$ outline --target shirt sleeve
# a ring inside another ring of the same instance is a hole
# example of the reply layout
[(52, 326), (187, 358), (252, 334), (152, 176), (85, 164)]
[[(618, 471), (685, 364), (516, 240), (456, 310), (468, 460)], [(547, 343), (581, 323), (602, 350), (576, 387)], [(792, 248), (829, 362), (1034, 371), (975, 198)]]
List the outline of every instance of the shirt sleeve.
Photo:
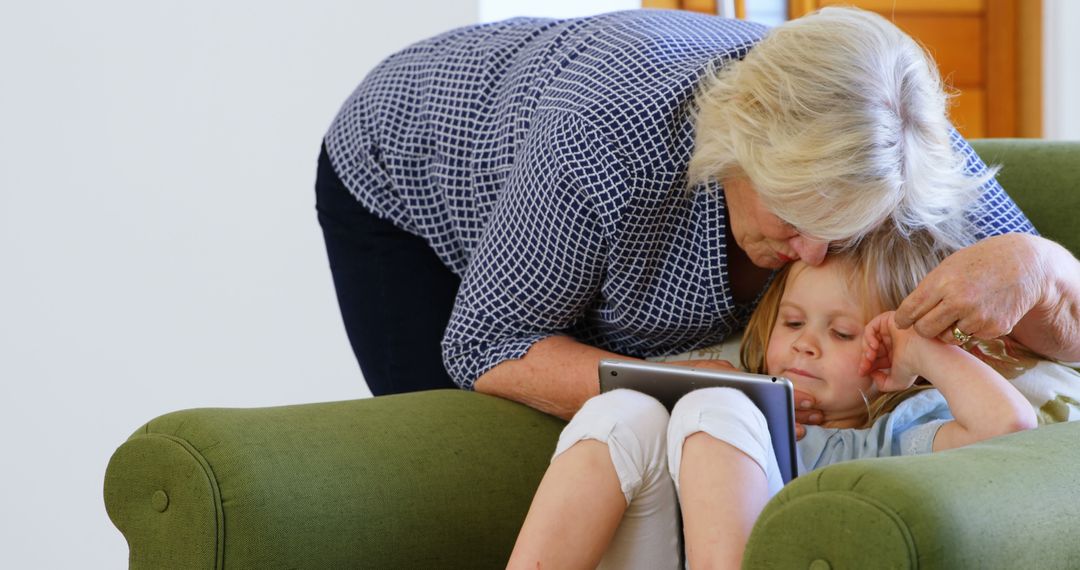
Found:
[(893, 411), (878, 418), (869, 429), (841, 429), (807, 426), (806, 436), (798, 442), (800, 461), (800, 474), (835, 463), (862, 458), (925, 454), (931, 452), (934, 438), (941, 426), (953, 419), (945, 399), (937, 389), (927, 389), (912, 396), (900, 404)]
[[(976, 241), (989, 237), (1009, 233), (1024, 233), (1037, 235), (1038, 233), (1026, 216), (996, 180), (992, 179), (983, 186), (979, 204), (968, 216), (974, 227), (974, 237)], [(979, 176), (989, 168), (964, 138), (954, 129), (951, 133), (951, 141), (954, 149), (966, 157), (966, 169), (969, 175)]]
[(566, 330), (580, 318), (599, 290), (605, 270), (606, 230), (612, 223), (602, 212), (593, 189), (602, 188), (608, 195), (624, 187), (624, 177), (604, 144), (594, 139), (577, 116), (556, 112), (539, 112), (533, 117), (534, 127), (517, 156), (522, 157), (514, 167), (465, 274), (443, 340), (443, 360), (452, 379), (464, 389), (472, 389), (476, 378), (501, 362), (522, 357), (535, 342)]

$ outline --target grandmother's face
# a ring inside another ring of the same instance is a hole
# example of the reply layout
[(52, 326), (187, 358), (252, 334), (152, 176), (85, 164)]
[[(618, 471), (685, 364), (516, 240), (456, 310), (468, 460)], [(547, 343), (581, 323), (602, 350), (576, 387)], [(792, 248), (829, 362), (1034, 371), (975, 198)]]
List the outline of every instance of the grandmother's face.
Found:
[(746, 253), (754, 265), (764, 268), (777, 269), (794, 260), (801, 260), (810, 265), (820, 265), (824, 259), (829, 242), (814, 239), (801, 234), (797, 229), (779, 218), (763, 205), (756, 191), (747, 179), (739, 177), (724, 180), (723, 186), (731, 231), (738, 247)]

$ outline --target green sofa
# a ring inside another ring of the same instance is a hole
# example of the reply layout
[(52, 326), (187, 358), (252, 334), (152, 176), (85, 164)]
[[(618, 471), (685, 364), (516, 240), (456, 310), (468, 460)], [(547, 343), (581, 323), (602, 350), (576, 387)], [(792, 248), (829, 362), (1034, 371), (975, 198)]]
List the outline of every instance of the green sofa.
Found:
[[(169, 413), (142, 426), (113, 454), (104, 477), (106, 511), (129, 543), (131, 568), (500, 568), (505, 564), (534, 492), (547, 465), (563, 422), (515, 403), (475, 393), (445, 390), (357, 400), (256, 409), (197, 409)], [(1080, 423), (1054, 425), (931, 456), (862, 460), (831, 466), (795, 480), (770, 502), (753, 531), (746, 555), (747, 568), (1080, 568), (1080, 456), (1071, 447), (1080, 441)], [(1005, 165), (999, 179), (1044, 235), (1080, 253), (1080, 239), (1071, 218), (1080, 213), (1080, 143), (1016, 140), (985, 140), (972, 143), (986, 161)]]

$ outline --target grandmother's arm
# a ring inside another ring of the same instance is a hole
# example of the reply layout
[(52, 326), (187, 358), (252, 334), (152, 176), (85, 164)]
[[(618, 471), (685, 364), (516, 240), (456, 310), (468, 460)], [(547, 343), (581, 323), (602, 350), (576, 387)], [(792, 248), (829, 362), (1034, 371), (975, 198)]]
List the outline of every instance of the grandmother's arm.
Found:
[(1009, 334), (1033, 350), (1048, 357), (1068, 361), (1080, 360), (1080, 262), (1062, 246), (1039, 236), (1013, 233), (988, 238), (952, 254), (928, 275), (897, 310), (896, 321), (900, 328), (913, 327), (922, 337), (950, 339), (954, 327), (977, 338), (989, 339)]
[(1045, 356), (1069, 362), (1080, 361), (1080, 262), (1064, 247), (1049, 240), (1038, 237), (1036, 247), (1041, 251), (1042, 263), (1046, 278), (1044, 282), (1045, 291), (1037, 305), (1025, 314), (1012, 330), (1012, 336), (1024, 345)]
[[(584, 405), (585, 401), (599, 393), (598, 369), (601, 359), (612, 358), (627, 360), (639, 360), (587, 345), (567, 336), (558, 335), (545, 338), (533, 344), (522, 358), (503, 361), (479, 377), (474, 384), (475, 391), (512, 400), (568, 421)], [(690, 366), (720, 370), (736, 370), (727, 360), (691, 360), (666, 363), (670, 365)], [(796, 419), (802, 422), (810, 410), (801, 410)]]
[(597, 371), (600, 360), (607, 358), (626, 358), (613, 353), (587, 345), (567, 336), (551, 336), (536, 342), (522, 358), (503, 361), (480, 376), (474, 384), (475, 391), (516, 401), (567, 421), (579, 410), (586, 400), (599, 393), (598, 375)]

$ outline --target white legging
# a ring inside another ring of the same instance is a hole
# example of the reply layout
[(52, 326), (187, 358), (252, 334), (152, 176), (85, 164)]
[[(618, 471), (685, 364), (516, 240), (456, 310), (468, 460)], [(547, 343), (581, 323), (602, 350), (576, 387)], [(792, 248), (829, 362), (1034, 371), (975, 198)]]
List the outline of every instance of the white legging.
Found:
[(765, 473), (770, 497), (781, 489), (783, 484), (764, 417), (755, 405), (740, 391), (728, 388), (709, 388), (692, 392), (681, 399), (669, 415), (665, 407), (653, 398), (637, 392), (618, 390), (599, 395), (587, 401), (562, 432), (553, 459), (581, 440), (591, 439), (607, 444), (628, 507), (599, 568), (640, 569), (678, 568), (682, 558), (678, 502), (678, 486), (683, 444), (686, 438), (698, 432), (704, 432), (741, 450), (759, 464)]

